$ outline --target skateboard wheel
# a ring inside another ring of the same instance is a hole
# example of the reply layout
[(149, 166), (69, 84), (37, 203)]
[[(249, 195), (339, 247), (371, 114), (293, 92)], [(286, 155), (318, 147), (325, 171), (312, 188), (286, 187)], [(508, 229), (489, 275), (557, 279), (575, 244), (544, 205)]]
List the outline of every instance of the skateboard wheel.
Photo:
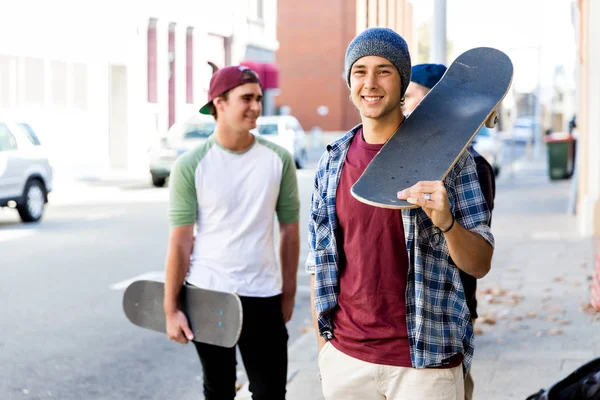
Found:
[(486, 121), (485, 126), (490, 129), (495, 127), (498, 121), (498, 115), (497, 111), (493, 111)]

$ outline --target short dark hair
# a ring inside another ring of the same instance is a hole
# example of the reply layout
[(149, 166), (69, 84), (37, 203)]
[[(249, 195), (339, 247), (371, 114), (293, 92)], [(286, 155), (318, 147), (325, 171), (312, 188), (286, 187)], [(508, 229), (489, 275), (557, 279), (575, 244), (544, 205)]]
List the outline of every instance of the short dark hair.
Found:
[[(213, 119), (217, 120), (217, 111), (213, 101), (209, 106), (210, 112), (210, 114), (215, 118)], [(219, 97), (226, 101), (228, 100), (228, 97), (230, 90), (229, 90), (218, 96)]]

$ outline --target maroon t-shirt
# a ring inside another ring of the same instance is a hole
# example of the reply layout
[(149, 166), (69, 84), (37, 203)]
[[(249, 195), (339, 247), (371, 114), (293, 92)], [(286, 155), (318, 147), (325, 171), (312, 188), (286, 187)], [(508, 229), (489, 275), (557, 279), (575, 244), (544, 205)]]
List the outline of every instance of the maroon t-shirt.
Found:
[(352, 357), (371, 363), (395, 366), (412, 367), (406, 320), (406, 306), (405, 295), (409, 263), (401, 211), (378, 208), (361, 203), (352, 197), (350, 189), (383, 145), (373, 145), (365, 142), (360, 129), (353, 140), (347, 154), (337, 191), (336, 206), (340, 232), (340, 246), (343, 250), (340, 254), (340, 293), (337, 307), (333, 314), (334, 336), (332, 343), (337, 349)]

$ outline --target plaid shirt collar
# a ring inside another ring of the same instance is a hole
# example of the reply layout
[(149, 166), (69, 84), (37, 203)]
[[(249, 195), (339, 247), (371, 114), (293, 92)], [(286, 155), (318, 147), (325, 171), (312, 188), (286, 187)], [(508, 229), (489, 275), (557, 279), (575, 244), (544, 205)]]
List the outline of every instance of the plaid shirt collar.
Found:
[[(463, 365), (465, 370), (469, 367), (473, 353), (473, 329), (458, 269), (451, 261), (448, 249), (443, 235), (421, 209), (402, 210), (406, 244), (410, 259), (406, 291), (407, 321), (411, 356), (413, 367), (418, 368), (441, 366), (445, 360), (458, 353), (463, 354)], [(306, 265), (307, 272), (315, 274), (315, 306), (318, 317), (319, 333), (328, 341), (334, 336), (331, 313), (337, 305), (339, 290), (339, 253), (336, 242), (337, 219), (336, 212), (336, 192), (345, 158), (353, 137), (361, 129), (359, 124), (341, 138), (329, 144), (319, 163), (315, 176), (314, 189), (311, 204), (311, 216), (309, 226), (309, 240), (310, 250)], [(467, 229), (480, 234), (492, 247), (495, 243), (488, 226), (489, 212), (478, 183), (474, 161), (468, 151), (464, 153), (449, 174), (445, 181), (451, 207), (457, 222)]]

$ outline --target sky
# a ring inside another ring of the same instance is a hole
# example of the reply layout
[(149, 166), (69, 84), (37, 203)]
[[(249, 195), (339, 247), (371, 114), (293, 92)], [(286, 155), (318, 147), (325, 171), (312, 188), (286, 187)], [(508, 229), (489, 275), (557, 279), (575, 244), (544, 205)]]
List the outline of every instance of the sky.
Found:
[[(495, 47), (507, 53), (511, 58), (515, 67), (514, 84), (517, 92), (529, 92), (535, 89), (539, 80), (540, 84), (547, 87), (552, 85), (555, 66), (562, 65), (574, 86), (576, 53), (575, 32), (572, 21), (571, 0), (447, 0), (447, 39), (453, 41), (456, 53), (454, 57), (462, 52), (474, 47), (483, 46)], [(414, 19), (416, 27), (432, 18), (434, 0), (413, 0)]]

